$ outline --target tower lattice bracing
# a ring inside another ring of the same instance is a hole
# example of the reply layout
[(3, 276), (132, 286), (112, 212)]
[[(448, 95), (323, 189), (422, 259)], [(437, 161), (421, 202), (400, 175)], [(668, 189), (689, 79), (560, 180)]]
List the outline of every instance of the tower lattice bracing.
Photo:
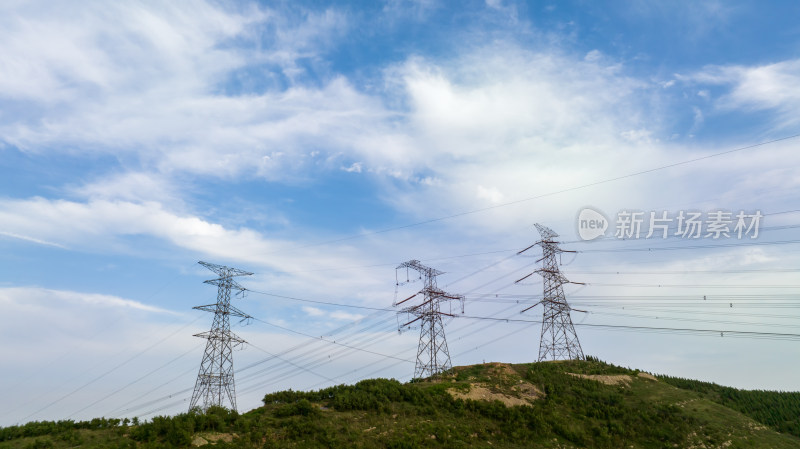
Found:
[(538, 361), (551, 360), (581, 360), (585, 358), (571, 319), (570, 312), (572, 308), (568, 305), (563, 288), (564, 284), (570, 283), (559, 270), (559, 263), (556, 256), (565, 252), (575, 252), (563, 250), (558, 246), (559, 242), (555, 240), (558, 235), (551, 229), (539, 224), (534, 224), (542, 239), (519, 253), (537, 245), (541, 246), (543, 253), (541, 268), (517, 281), (518, 282), (535, 273), (541, 274), (543, 281), (543, 295), (542, 300), (522, 311), (529, 310), (539, 304), (543, 304), (543, 312)]
[(410, 297), (393, 304), (395, 306), (405, 303), (413, 298), (421, 295), (423, 299), (419, 304), (403, 308), (399, 312), (415, 318), (399, 326), (401, 330), (416, 322), (420, 322), (420, 334), (415, 369), (414, 378), (423, 378), (437, 375), (451, 368), (452, 364), (445, 336), (444, 327), (442, 316), (454, 317), (453, 313), (441, 311), (441, 304), (445, 302), (458, 301), (461, 306), (461, 313), (463, 313), (464, 296), (448, 294), (436, 286), (436, 276), (444, 273), (421, 264), (417, 259), (398, 265), (398, 269), (404, 268), (418, 272), (424, 281), (424, 285), (422, 289)]
[(190, 410), (196, 407), (206, 410), (211, 406), (225, 406), (226, 400), (232, 410), (237, 409), (235, 390), (233, 360), (233, 348), (242, 345), (246, 342), (230, 331), (230, 316), (246, 319), (253, 318), (231, 305), (231, 295), (232, 289), (242, 293), (245, 289), (235, 281), (233, 277), (252, 275), (248, 272), (234, 268), (202, 262), (199, 263), (217, 274), (219, 278), (203, 282), (218, 286), (217, 303), (194, 307), (196, 309), (214, 313), (212, 328), (209, 332), (199, 333), (194, 336), (207, 339), (207, 343), (190, 403)]

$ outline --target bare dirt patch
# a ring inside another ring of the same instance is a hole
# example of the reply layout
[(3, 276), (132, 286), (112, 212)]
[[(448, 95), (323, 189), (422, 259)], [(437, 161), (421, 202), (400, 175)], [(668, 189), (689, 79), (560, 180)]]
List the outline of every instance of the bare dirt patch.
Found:
[(643, 372), (639, 372), (637, 375), (637, 376), (645, 379), (654, 381), (658, 381), (658, 379), (654, 376), (648, 373)]
[(530, 405), (531, 402), (544, 396), (543, 392), (533, 385), (528, 383), (521, 383), (511, 388), (519, 397), (493, 391), (481, 384), (471, 383), (469, 392), (463, 392), (453, 388), (447, 390), (455, 399), (465, 399), (489, 401), (499, 400), (508, 407), (526, 405)]
[(215, 433), (203, 435), (204, 438), (211, 442), (215, 443), (220, 440), (224, 442), (229, 443), (233, 441), (233, 439), (237, 435), (230, 433)]
[(632, 376), (628, 375), (591, 375), (571, 373), (565, 373), (572, 376), (587, 379), (594, 380), (602, 383), (608, 385), (619, 385), (628, 386), (632, 380)]
[(489, 372), (491, 374), (498, 375), (513, 376), (517, 376), (518, 374), (510, 364), (493, 362), (488, 365), (490, 365)]
[(519, 392), (523, 397), (534, 400), (545, 397), (545, 393), (538, 388), (534, 385), (526, 382), (521, 382), (517, 385), (513, 387), (512, 386), (512, 390)]

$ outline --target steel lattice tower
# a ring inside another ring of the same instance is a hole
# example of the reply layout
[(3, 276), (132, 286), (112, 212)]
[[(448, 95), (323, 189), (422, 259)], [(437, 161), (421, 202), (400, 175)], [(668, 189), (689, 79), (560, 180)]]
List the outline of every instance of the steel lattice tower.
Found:
[(203, 282), (218, 286), (217, 303), (194, 307), (196, 309), (214, 313), (214, 317), (211, 331), (193, 335), (207, 339), (207, 343), (190, 403), (190, 410), (198, 406), (205, 410), (212, 406), (223, 406), (226, 398), (233, 410), (237, 409), (236, 401), (232, 350), (236, 347), (247, 343), (230, 331), (230, 316), (246, 319), (253, 318), (231, 305), (231, 290), (237, 290), (241, 292), (246, 289), (238, 284), (233, 278), (237, 276), (246, 276), (254, 274), (239, 269), (202, 262), (199, 263), (217, 274), (219, 278)]
[(404, 313), (417, 317), (399, 326), (399, 329), (405, 328), (417, 321), (421, 321), (420, 334), (415, 369), (414, 378), (424, 378), (436, 375), (451, 368), (452, 364), (445, 336), (442, 315), (453, 317), (452, 313), (443, 312), (440, 305), (444, 301), (460, 301), (462, 314), (464, 310), (464, 296), (449, 294), (439, 289), (436, 284), (436, 276), (444, 273), (426, 266), (415, 260), (398, 265), (397, 269), (405, 268), (417, 271), (424, 280), (424, 287), (418, 292), (408, 298), (393, 304), (395, 307), (406, 302), (419, 295), (423, 295), (423, 301), (419, 304), (402, 309), (399, 313)]
[(537, 245), (541, 245), (543, 253), (541, 268), (515, 282), (519, 282), (537, 272), (543, 279), (543, 296), (542, 300), (525, 309), (521, 313), (526, 311), (541, 303), (544, 307), (543, 314), (538, 361), (551, 360), (581, 360), (585, 358), (571, 319), (570, 313), (572, 309), (568, 304), (563, 289), (563, 284), (570, 283), (559, 270), (559, 263), (555, 256), (565, 252), (576, 252), (559, 249), (559, 242), (554, 239), (559, 236), (551, 229), (539, 224), (534, 224), (542, 239), (517, 254), (521, 253)]

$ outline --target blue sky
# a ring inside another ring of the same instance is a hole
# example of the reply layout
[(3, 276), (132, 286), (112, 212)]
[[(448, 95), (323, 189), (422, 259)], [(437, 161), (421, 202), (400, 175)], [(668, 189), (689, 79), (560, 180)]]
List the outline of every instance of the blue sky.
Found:
[[(398, 333), (395, 315), (356, 307), (390, 308), (395, 295), (394, 266), (414, 258), (446, 272), (438, 285), (467, 297), (467, 315), (539, 320), (541, 309), (518, 313), (541, 296), (541, 281), (512, 282), (535, 268), (536, 254), (513, 256), (538, 238), (532, 223), (551, 226), (577, 255), (563, 257), (565, 275), (588, 286), (567, 285), (567, 295), (589, 313), (573, 313), (585, 352), (621, 365), (748, 388), (797, 390), (798, 342), (666, 332), (622, 332), (588, 324), (800, 333), (796, 312), (800, 173), (799, 139), (781, 139), (800, 134), (800, 6), (793, 2), (554, 2), (395, 0), (380, 2), (78, 2), (10, 1), (0, 6), (0, 274), (2, 357), (15, 370), (0, 388), (5, 398), (0, 425), (35, 419), (146, 415), (149, 400), (163, 414), (184, 410), (193, 384), (204, 341), (190, 336), (210, 326), (211, 317), (190, 308), (213, 301), (217, 292), (201, 282), (212, 275), (197, 260), (239, 267), (256, 273), (241, 283), (256, 291), (354, 306), (329, 306), (251, 292), (236, 305), (262, 320), (314, 336), (327, 335), (403, 359), (414, 359), (417, 331)], [(376, 375), (408, 380), (414, 363), (341, 348), (259, 322), (235, 329), (253, 345), (235, 355), (240, 368), (302, 343), (310, 347), (258, 365), (272, 370), (240, 379), (240, 408), (254, 408), (264, 393), (285, 388), (309, 388)], [(619, 210), (763, 212), (763, 231), (757, 240), (618, 240), (612, 236), (588, 243), (578, 239), (576, 217), (587, 206), (612, 218)], [(492, 322), (455, 318), (447, 327), (454, 364), (533, 361), (538, 351), (538, 324)], [(680, 165), (674, 164), (764, 142), (771, 143)], [(583, 188), (577, 187), (640, 172), (645, 173)], [(608, 296), (633, 297), (625, 304)], [(717, 302), (696, 303), (704, 295)]]

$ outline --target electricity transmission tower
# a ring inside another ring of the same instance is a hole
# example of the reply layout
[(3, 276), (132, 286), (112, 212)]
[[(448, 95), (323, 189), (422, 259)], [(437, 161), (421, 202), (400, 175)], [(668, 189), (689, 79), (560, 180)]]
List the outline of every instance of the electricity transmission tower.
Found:
[(559, 236), (551, 229), (539, 224), (534, 224), (541, 236), (541, 240), (517, 253), (517, 255), (539, 244), (542, 248), (543, 257), (536, 262), (542, 261), (542, 267), (515, 282), (517, 283), (536, 273), (540, 274), (543, 279), (543, 296), (542, 300), (520, 312), (520, 314), (540, 304), (544, 305), (538, 361), (548, 360), (581, 360), (585, 358), (570, 316), (570, 310), (580, 311), (569, 306), (564, 295), (563, 284), (570, 283), (559, 270), (559, 263), (555, 256), (565, 252), (573, 252), (559, 248), (559, 242), (554, 239)]
[(231, 305), (231, 290), (242, 292), (246, 289), (236, 282), (233, 278), (237, 276), (246, 276), (254, 274), (239, 269), (202, 262), (199, 263), (217, 274), (220, 278), (204, 281), (204, 283), (218, 286), (217, 300), (216, 304), (197, 306), (194, 309), (215, 313), (211, 331), (193, 335), (207, 339), (207, 343), (190, 403), (190, 410), (198, 406), (205, 410), (212, 406), (223, 406), (225, 398), (229, 402), (232, 410), (237, 410), (236, 402), (232, 351), (234, 347), (242, 346), (246, 342), (230, 331), (230, 316), (240, 317), (244, 319), (253, 318)]
[(451, 305), (453, 300), (461, 302), (461, 313), (464, 313), (464, 296), (449, 294), (438, 288), (436, 284), (436, 277), (444, 272), (425, 266), (415, 259), (398, 265), (397, 269), (405, 268), (419, 272), (420, 279), (424, 279), (424, 286), (419, 292), (399, 302), (395, 301), (393, 306), (398, 306), (419, 295), (423, 295), (423, 301), (416, 305), (406, 307), (398, 312), (417, 317), (399, 326), (399, 330), (408, 326), (417, 321), (421, 321), (420, 333), (414, 378), (422, 378), (434, 376), (452, 367), (451, 360), (445, 336), (442, 315), (453, 317), (454, 314), (441, 311), (441, 303), (446, 301)]

